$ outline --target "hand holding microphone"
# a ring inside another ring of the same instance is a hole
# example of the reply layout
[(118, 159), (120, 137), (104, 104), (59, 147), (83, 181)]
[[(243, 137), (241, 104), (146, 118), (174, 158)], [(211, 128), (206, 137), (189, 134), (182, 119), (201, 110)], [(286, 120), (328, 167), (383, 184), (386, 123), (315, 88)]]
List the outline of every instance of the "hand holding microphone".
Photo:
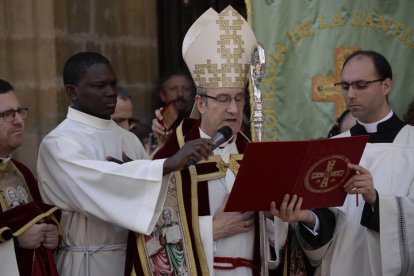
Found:
[[(225, 126), (221, 128), (220, 128), (211, 139), (216, 143), (212, 146), (211, 147), (211, 151), (212, 151), (225, 142), (231, 138), (233, 133), (232, 134), (232, 130), (229, 126)], [(185, 169), (192, 165), (194, 165), (200, 161), (196, 158), (192, 156), (190, 156), (187, 162), (184, 167)]]
[(232, 137), (232, 132), (231, 127), (225, 126), (218, 130), (217, 132), (211, 139), (201, 138), (189, 141), (187, 141), (181, 149), (175, 154), (169, 158), (165, 160), (163, 173), (164, 175), (173, 171), (178, 171), (188, 167), (197, 163), (201, 158), (207, 159), (211, 154), (214, 149)]

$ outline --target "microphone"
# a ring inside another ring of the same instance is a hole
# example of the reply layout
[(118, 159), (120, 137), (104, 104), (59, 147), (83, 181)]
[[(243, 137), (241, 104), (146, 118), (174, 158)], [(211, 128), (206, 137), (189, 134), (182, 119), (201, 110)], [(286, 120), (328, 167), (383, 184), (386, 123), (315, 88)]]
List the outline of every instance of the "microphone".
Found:
[[(217, 131), (211, 139), (215, 142), (215, 145), (211, 147), (211, 150), (213, 150), (231, 138), (232, 134), (232, 129), (228, 126), (224, 126)], [(189, 166), (194, 165), (200, 161), (196, 158), (192, 156), (190, 156), (187, 162), (184, 167), (184, 169), (187, 169)]]

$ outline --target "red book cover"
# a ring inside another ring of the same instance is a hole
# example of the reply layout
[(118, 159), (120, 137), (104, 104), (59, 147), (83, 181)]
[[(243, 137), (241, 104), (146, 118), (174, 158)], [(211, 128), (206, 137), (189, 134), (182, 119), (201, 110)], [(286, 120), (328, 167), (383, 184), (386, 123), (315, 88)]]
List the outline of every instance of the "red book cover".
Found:
[(351, 137), (298, 141), (270, 142), (253, 142), (248, 144), (233, 187), (226, 206), (225, 211), (268, 211), (273, 200), (279, 208), (285, 194), (296, 195), (303, 198), (302, 209), (342, 206), (346, 196), (342, 185), (356, 172), (347, 168), (347, 163), (359, 164), (363, 152), (369, 136), (355, 136)]

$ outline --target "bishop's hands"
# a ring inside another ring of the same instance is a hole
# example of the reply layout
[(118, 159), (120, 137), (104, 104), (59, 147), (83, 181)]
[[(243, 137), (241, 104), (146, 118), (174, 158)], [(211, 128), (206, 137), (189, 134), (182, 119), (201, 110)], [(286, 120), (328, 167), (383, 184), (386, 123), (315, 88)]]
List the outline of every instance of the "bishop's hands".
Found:
[(59, 241), (59, 236), (57, 226), (53, 224), (41, 223), (38, 224), (34, 224), (20, 235), (17, 238), (19, 245), (19, 247), (27, 249), (35, 249), (41, 246), (51, 250), (55, 249), (58, 245)]
[(286, 194), (278, 210), (275, 202), (271, 202), (270, 211), (272, 215), (277, 217), (281, 220), (288, 223), (297, 222), (301, 222), (311, 229), (315, 228), (316, 220), (315, 215), (309, 210), (302, 210), (301, 207), (303, 200), (302, 198), (297, 196), (298, 195), (293, 195), (292, 197), (288, 194)]
[(348, 164), (348, 168), (356, 171), (356, 174), (351, 177), (344, 185), (345, 192), (349, 194), (361, 194), (365, 202), (366, 202), (372, 205), (376, 202), (377, 198), (376, 191), (374, 185), (372, 176), (370, 172), (362, 166), (354, 164)]
[(241, 233), (246, 232), (251, 230), (254, 224), (254, 212), (223, 212), (226, 205), (229, 195), (227, 195), (221, 206), (217, 209), (216, 213), (213, 218), (213, 240), (217, 240), (221, 239)]

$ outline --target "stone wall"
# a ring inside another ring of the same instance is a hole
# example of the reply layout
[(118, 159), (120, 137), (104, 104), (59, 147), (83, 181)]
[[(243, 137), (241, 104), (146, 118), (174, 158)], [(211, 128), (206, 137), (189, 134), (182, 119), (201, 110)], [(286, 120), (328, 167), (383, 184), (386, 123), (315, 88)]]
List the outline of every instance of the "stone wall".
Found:
[(134, 116), (145, 122), (149, 123), (153, 115), (153, 107), (157, 105), (158, 94), (156, 87), (158, 76), (158, 61), (156, 0), (125, 0), (121, 1), (109, 0), (0, 0), (0, 78), (7, 80), (13, 84), (23, 106), (29, 107), (29, 115), (26, 123), (25, 144), (13, 155), (35, 171), (38, 146), (42, 138), (61, 121), (65, 118), (68, 102), (63, 89), (62, 72), (64, 63), (73, 53), (81, 51), (93, 51), (100, 52), (111, 60), (120, 85), (128, 89), (134, 102)]

